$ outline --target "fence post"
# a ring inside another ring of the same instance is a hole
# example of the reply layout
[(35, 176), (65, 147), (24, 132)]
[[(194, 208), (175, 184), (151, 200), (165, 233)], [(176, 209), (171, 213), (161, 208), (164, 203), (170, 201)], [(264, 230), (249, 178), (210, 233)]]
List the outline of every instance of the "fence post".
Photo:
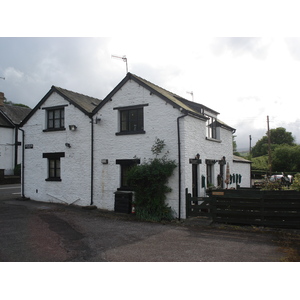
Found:
[(217, 196), (210, 195), (209, 199), (210, 198), (209, 206), (210, 208), (210, 214), (213, 222), (215, 222), (216, 218), (216, 200)]
[(260, 204), (261, 208), (260, 207), (261, 221), (260, 219), (261, 226), (264, 226), (265, 222), (264, 207), (264, 196), (263, 194), (260, 200)]
[(190, 214), (191, 197), (191, 196), (188, 192), (188, 188), (185, 189), (186, 201), (186, 218), (188, 218)]

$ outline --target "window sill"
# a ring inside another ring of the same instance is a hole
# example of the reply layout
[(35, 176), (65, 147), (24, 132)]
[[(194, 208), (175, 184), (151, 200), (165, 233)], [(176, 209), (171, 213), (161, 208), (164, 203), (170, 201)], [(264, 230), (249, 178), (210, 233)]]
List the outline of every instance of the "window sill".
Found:
[(63, 180), (60, 178), (48, 178), (44, 180), (47, 181), (52, 181), (59, 182)]
[(145, 134), (146, 132), (142, 130), (143, 131), (131, 131), (121, 132), (117, 132), (116, 135), (128, 135), (141, 134)]
[(211, 138), (206, 137), (206, 140), (214, 142), (221, 143), (222, 141), (222, 140)]
[(63, 131), (67, 129), (65, 128), (55, 128), (53, 129), (46, 129), (42, 131), (44, 132), (48, 132), (59, 131)]

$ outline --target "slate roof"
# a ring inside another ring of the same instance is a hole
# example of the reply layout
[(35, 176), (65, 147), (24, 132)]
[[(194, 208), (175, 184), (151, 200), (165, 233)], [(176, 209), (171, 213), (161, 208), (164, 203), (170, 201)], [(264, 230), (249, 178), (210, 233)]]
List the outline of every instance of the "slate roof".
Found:
[[(134, 77), (143, 82), (158, 92), (162, 95), (166, 97), (173, 102), (178, 105), (182, 108), (189, 112), (191, 112), (195, 113), (204, 117), (203, 111), (207, 111), (205, 112), (210, 112), (217, 115), (219, 114), (218, 112), (199, 103), (193, 102), (186, 99), (173, 93), (162, 88), (136, 75), (132, 74), (130, 76)], [(223, 122), (221, 120), (217, 119), (217, 121), (218, 125), (222, 127), (230, 130), (234, 131), (236, 130)]]
[(183, 108), (199, 113), (203, 114), (203, 110), (209, 111), (215, 114), (219, 114), (219, 113), (201, 104), (194, 102), (188, 100), (182, 97), (164, 89), (134, 74), (130, 74), (134, 77), (143, 82), (160, 93), (160, 94), (165, 96), (169, 99)]
[(251, 161), (239, 156), (233, 155), (233, 161), (243, 163), (252, 163), (252, 161)]
[(100, 104), (102, 100), (75, 92), (69, 90), (54, 86), (53, 85), (49, 91), (35, 107), (31, 112), (24, 120), (21, 124), (22, 127), (27, 121), (40, 107), (49, 97), (52, 93), (56, 92), (57, 93), (61, 96), (67, 101), (72, 104), (80, 110), (85, 114), (89, 116), (93, 115), (93, 110)]
[(1, 116), (0, 121), (0, 125), (7, 127), (13, 127), (13, 125), (19, 125), (26, 117), (31, 111), (31, 109), (29, 108), (4, 104), (4, 106), (1, 106), (0, 109)]
[[(150, 82), (149, 81), (129, 72), (128, 72), (125, 78), (108, 94), (103, 101), (95, 110), (96, 113), (106, 102), (110, 100), (117, 91), (129, 80), (133, 80), (161, 98), (165, 100), (171, 104), (175, 107), (183, 110), (187, 113), (195, 116), (201, 119), (205, 120), (209, 119), (202, 113), (205, 111), (209, 111), (215, 114), (219, 114), (219, 113), (201, 104), (194, 102), (188, 100), (156, 85)], [(218, 122), (222, 127), (234, 132), (236, 130), (223, 122), (218, 119)]]
[(75, 92), (64, 89), (59, 87), (53, 86), (51, 88), (55, 90), (70, 102), (77, 107), (87, 113), (92, 113), (95, 108), (99, 105), (102, 100), (92, 97)]
[[(169, 103), (173, 105), (173, 107), (177, 108), (181, 110), (185, 113), (192, 115), (199, 118), (203, 120), (207, 120), (209, 118), (203, 114), (204, 111), (209, 111), (215, 114), (219, 114), (219, 113), (201, 104), (194, 102), (188, 100), (162, 88), (138, 76), (128, 72), (125, 78), (102, 100), (96, 98), (81, 94), (55, 86), (52, 86), (50, 90), (24, 120), (21, 125), (25, 124), (27, 121), (35, 112), (47, 99), (53, 92), (56, 92), (87, 115), (92, 116), (104, 106), (106, 102), (110, 101), (114, 94), (129, 80), (133, 80)], [(231, 131), (235, 131), (235, 129), (229, 126), (223, 122), (218, 119), (218, 122), (221, 127), (225, 128)]]

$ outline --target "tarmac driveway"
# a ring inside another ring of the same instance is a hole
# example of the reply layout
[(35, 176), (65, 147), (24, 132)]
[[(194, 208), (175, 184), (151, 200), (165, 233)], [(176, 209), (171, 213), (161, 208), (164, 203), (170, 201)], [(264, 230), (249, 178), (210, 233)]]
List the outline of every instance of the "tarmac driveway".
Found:
[(93, 210), (84, 209), (80, 207), (30, 201), (17, 200), (13, 197), (1, 196), (0, 201), (0, 261), (13, 262), (57, 261), (130, 262), (259, 262), (267, 262), (286, 261), (287, 253), (285, 234), (289, 234), (299, 243), (299, 235), (296, 231), (285, 231), (284, 235), (276, 230), (262, 230), (246, 227), (214, 225), (207, 220), (200, 219), (162, 224), (136, 221), (134, 216), (101, 211), (97, 209)]

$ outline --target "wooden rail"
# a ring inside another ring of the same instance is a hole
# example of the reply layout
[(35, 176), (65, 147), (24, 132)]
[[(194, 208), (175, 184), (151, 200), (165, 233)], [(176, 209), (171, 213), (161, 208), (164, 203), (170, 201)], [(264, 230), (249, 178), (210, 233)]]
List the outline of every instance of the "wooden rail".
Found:
[(213, 221), (216, 222), (232, 224), (242, 224), (273, 227), (288, 228), (300, 228), (300, 192), (292, 191), (266, 191), (252, 190), (219, 190), (212, 193), (200, 206), (196, 205), (194, 209), (192, 204), (188, 205), (188, 202), (191, 203), (197, 199), (189, 196), (187, 196), (187, 217), (196, 216), (198, 211), (201, 215), (203, 207), (207, 208), (207, 213), (211, 216)]

